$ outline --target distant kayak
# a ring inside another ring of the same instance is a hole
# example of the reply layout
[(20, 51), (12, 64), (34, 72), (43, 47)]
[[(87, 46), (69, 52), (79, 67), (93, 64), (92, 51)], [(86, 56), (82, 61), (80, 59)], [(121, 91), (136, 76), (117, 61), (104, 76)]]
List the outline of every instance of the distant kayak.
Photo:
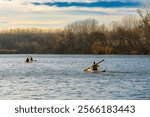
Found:
[(27, 62), (25, 61), (23, 62), (28, 63), (32, 63), (32, 61)]
[(27, 63), (32, 63), (38, 60), (33, 60), (28, 62), (26, 61), (23, 62)]
[(25, 61), (27, 63), (32, 63), (33, 62), (38, 60), (34, 60), (33, 57), (28, 55), (28, 56)]

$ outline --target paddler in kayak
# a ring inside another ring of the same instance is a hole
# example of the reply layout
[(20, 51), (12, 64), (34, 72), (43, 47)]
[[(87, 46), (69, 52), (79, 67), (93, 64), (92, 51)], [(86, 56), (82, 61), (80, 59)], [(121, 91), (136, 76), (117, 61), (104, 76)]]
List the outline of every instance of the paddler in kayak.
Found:
[(25, 62), (29, 62), (29, 58), (27, 58)]
[(89, 67), (84, 69), (84, 71), (92, 71), (90, 70), (94, 71), (98, 71), (98, 69), (99, 65), (97, 65), (104, 61), (104, 59), (96, 63), (94, 62), (96, 61), (94, 61), (92, 66)]
[(33, 61), (32, 55), (30, 58), (30, 61)]
[(92, 67), (91, 65), (91, 69), (94, 71), (97, 71), (99, 66), (99, 65), (95, 63), (95, 62), (94, 60)]

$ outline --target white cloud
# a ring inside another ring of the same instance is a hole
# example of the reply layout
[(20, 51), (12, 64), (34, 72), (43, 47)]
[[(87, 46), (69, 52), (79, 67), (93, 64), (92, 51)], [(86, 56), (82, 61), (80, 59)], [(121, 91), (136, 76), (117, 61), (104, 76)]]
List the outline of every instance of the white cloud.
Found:
[(130, 15), (135, 14), (135, 9), (133, 8), (87, 8), (77, 7), (79, 8), (74, 7), (64, 8), (66, 7), (61, 7), (61, 8), (53, 6), (54, 7), (42, 6), (35, 6), (31, 4), (30, 3), (34, 1), (41, 1), (39, 2), (48, 1), (70, 1), (74, 2), (78, 1), (83, 2), (90, 2), (94, 0), (18, 0), (6, 1), (0, 0), (0, 23), (1, 27), (0, 28), (4, 28), (9, 27), (9, 28), (20, 27), (62, 27), (68, 24), (78, 20), (81, 20), (89, 18), (93, 18), (103, 23), (106, 23), (115, 20), (121, 20), (122, 17), (126, 15)]

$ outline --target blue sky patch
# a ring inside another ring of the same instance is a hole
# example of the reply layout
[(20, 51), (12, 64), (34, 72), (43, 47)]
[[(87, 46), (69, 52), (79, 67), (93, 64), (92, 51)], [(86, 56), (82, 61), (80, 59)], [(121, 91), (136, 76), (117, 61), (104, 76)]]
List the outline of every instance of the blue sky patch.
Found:
[(110, 8), (116, 8), (125, 7), (129, 8), (136, 7), (141, 7), (142, 5), (142, 3), (140, 2), (136, 2), (128, 1), (124, 2), (118, 1), (108, 1), (110, 2), (106, 1), (99, 1), (95, 2), (89, 2), (91, 3), (83, 2), (32, 2), (33, 5), (41, 5), (50, 6), (65, 7), (88, 7), (92, 8), (95, 7)]

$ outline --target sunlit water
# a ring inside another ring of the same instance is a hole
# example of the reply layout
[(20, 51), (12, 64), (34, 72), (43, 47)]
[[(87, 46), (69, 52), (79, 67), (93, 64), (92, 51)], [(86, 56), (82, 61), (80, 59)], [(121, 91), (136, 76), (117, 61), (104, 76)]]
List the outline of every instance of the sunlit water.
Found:
[[(0, 55), (0, 99), (44, 99), (48, 100), (57, 99), (109, 99), (150, 99), (150, 56), (137, 56), (115, 55), (32, 55), (37, 61), (30, 63), (26, 63), (24, 62), (27, 56), (28, 55)], [(97, 62), (105, 58), (105, 61), (100, 64), (100, 70), (106, 70), (106, 72), (93, 73), (85, 72), (84, 73), (83, 69), (91, 65), (95, 61)]]

